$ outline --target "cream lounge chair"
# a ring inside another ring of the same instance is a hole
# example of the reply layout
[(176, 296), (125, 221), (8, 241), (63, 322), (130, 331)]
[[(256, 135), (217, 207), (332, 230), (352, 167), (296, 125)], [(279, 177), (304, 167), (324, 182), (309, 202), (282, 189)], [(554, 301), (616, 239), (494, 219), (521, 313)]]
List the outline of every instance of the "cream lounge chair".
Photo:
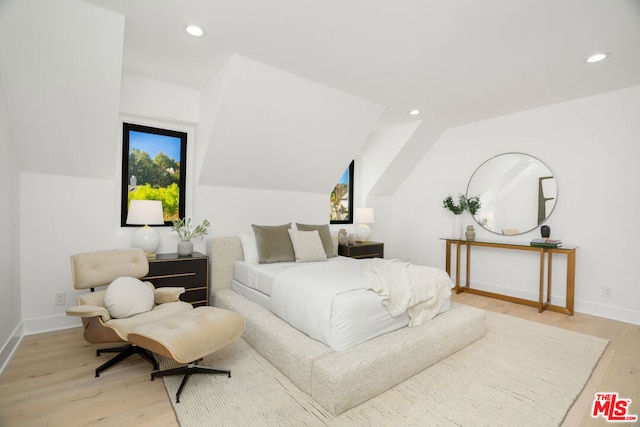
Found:
[[(147, 275), (149, 270), (147, 257), (141, 249), (132, 248), (82, 253), (71, 256), (71, 269), (74, 288), (78, 290), (92, 290), (77, 297), (77, 306), (69, 308), (66, 315), (82, 317), (85, 340), (93, 344), (112, 343), (124, 343), (126, 344), (97, 350), (97, 357), (106, 352), (118, 354), (95, 370), (96, 378), (104, 370), (134, 354), (139, 354), (158, 370), (158, 363), (150, 351), (130, 343), (127, 338), (128, 334), (140, 326), (158, 322), (194, 310), (191, 304), (179, 300), (179, 296), (184, 292), (184, 288), (170, 287), (155, 289), (152, 283), (136, 280)], [(121, 282), (131, 283), (132, 288), (114, 287), (96, 291), (95, 288), (108, 286), (117, 279)], [(144, 306), (142, 312), (130, 315), (131, 312), (141, 311), (140, 306)], [(105, 295), (108, 300), (105, 304)], [(116, 289), (120, 289), (116, 295)]]

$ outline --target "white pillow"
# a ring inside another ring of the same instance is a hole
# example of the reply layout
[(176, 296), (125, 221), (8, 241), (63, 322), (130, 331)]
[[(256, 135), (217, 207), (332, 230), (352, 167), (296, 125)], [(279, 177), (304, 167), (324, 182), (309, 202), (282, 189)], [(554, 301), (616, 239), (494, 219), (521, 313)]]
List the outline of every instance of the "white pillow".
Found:
[(327, 257), (318, 230), (308, 231), (297, 231), (292, 229), (288, 230), (294, 250), (296, 262), (307, 262), (326, 261)]
[(138, 279), (131, 277), (121, 277), (114, 280), (107, 288), (105, 292), (104, 301), (105, 306), (112, 318), (127, 318), (142, 313), (150, 311), (154, 304), (154, 291), (146, 284)]
[(243, 233), (239, 235), (239, 236), (243, 250), (245, 262), (253, 264), (257, 264), (259, 260), (257, 245), (255, 235), (253, 234)]

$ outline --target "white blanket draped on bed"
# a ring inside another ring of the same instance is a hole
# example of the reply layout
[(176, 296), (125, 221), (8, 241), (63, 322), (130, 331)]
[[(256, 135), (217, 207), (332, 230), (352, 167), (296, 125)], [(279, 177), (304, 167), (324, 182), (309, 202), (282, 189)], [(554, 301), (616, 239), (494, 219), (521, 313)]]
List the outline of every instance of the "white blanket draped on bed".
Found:
[(454, 285), (450, 278), (445, 271), (439, 269), (415, 265), (397, 260), (389, 260), (376, 258), (365, 265), (364, 272), (367, 284), (367, 288), (376, 291), (392, 316), (396, 316), (408, 311), (410, 319), (409, 326), (417, 326), (434, 317), (440, 310), (445, 300), (449, 296)]

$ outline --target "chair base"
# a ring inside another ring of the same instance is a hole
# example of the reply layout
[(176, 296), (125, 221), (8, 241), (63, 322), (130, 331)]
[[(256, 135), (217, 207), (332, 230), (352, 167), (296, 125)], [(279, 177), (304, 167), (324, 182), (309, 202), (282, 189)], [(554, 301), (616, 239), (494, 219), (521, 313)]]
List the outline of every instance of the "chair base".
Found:
[(227, 374), (229, 379), (231, 376), (231, 372), (227, 370), (220, 370), (208, 367), (199, 366), (198, 363), (203, 359), (199, 359), (182, 367), (174, 368), (166, 370), (154, 372), (151, 373), (151, 380), (153, 381), (157, 375), (159, 377), (173, 375), (180, 375), (184, 374), (184, 376), (176, 394), (176, 403), (180, 402), (180, 395), (189, 378), (194, 374)]
[(159, 370), (159, 365), (152, 353), (144, 348), (135, 345), (129, 344), (128, 345), (117, 347), (101, 349), (96, 350), (96, 356), (99, 356), (103, 353), (119, 353), (108, 361), (100, 366), (95, 371), (95, 377), (99, 377), (99, 373), (134, 354), (138, 354), (152, 365), (154, 370)]

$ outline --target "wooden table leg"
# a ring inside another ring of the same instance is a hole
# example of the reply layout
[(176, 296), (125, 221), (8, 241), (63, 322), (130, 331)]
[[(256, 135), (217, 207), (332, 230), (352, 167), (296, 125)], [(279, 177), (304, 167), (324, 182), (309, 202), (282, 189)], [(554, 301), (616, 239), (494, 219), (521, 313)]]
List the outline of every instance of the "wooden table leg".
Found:
[(566, 303), (566, 307), (570, 315), (574, 315), (574, 302), (575, 280), (575, 266), (576, 254), (575, 250), (571, 250), (567, 255), (567, 276)]
[(540, 261), (539, 284), (539, 297), (538, 306), (539, 312), (540, 314), (543, 310), (543, 303), (544, 281), (544, 255), (545, 251), (541, 247), (540, 252)]
[(460, 257), (461, 251), (460, 244), (458, 241), (456, 244), (456, 278), (455, 283), (457, 291), (461, 291), (460, 286), (460, 261), (461, 255)]
[(548, 251), (547, 273), (547, 292), (546, 305), (550, 305), (551, 303), (552, 281), (552, 251)]
[(471, 247), (468, 243), (464, 246), (466, 246), (466, 282), (465, 280), (466, 287), (470, 287), (471, 286), (470, 275), (470, 247)]
[[(446, 253), (445, 266), (446, 272), (451, 278), (451, 247), (452, 243), (451, 242), (447, 240), (446, 243)], [(459, 293), (459, 286), (456, 284), (454, 288), (455, 294)]]

